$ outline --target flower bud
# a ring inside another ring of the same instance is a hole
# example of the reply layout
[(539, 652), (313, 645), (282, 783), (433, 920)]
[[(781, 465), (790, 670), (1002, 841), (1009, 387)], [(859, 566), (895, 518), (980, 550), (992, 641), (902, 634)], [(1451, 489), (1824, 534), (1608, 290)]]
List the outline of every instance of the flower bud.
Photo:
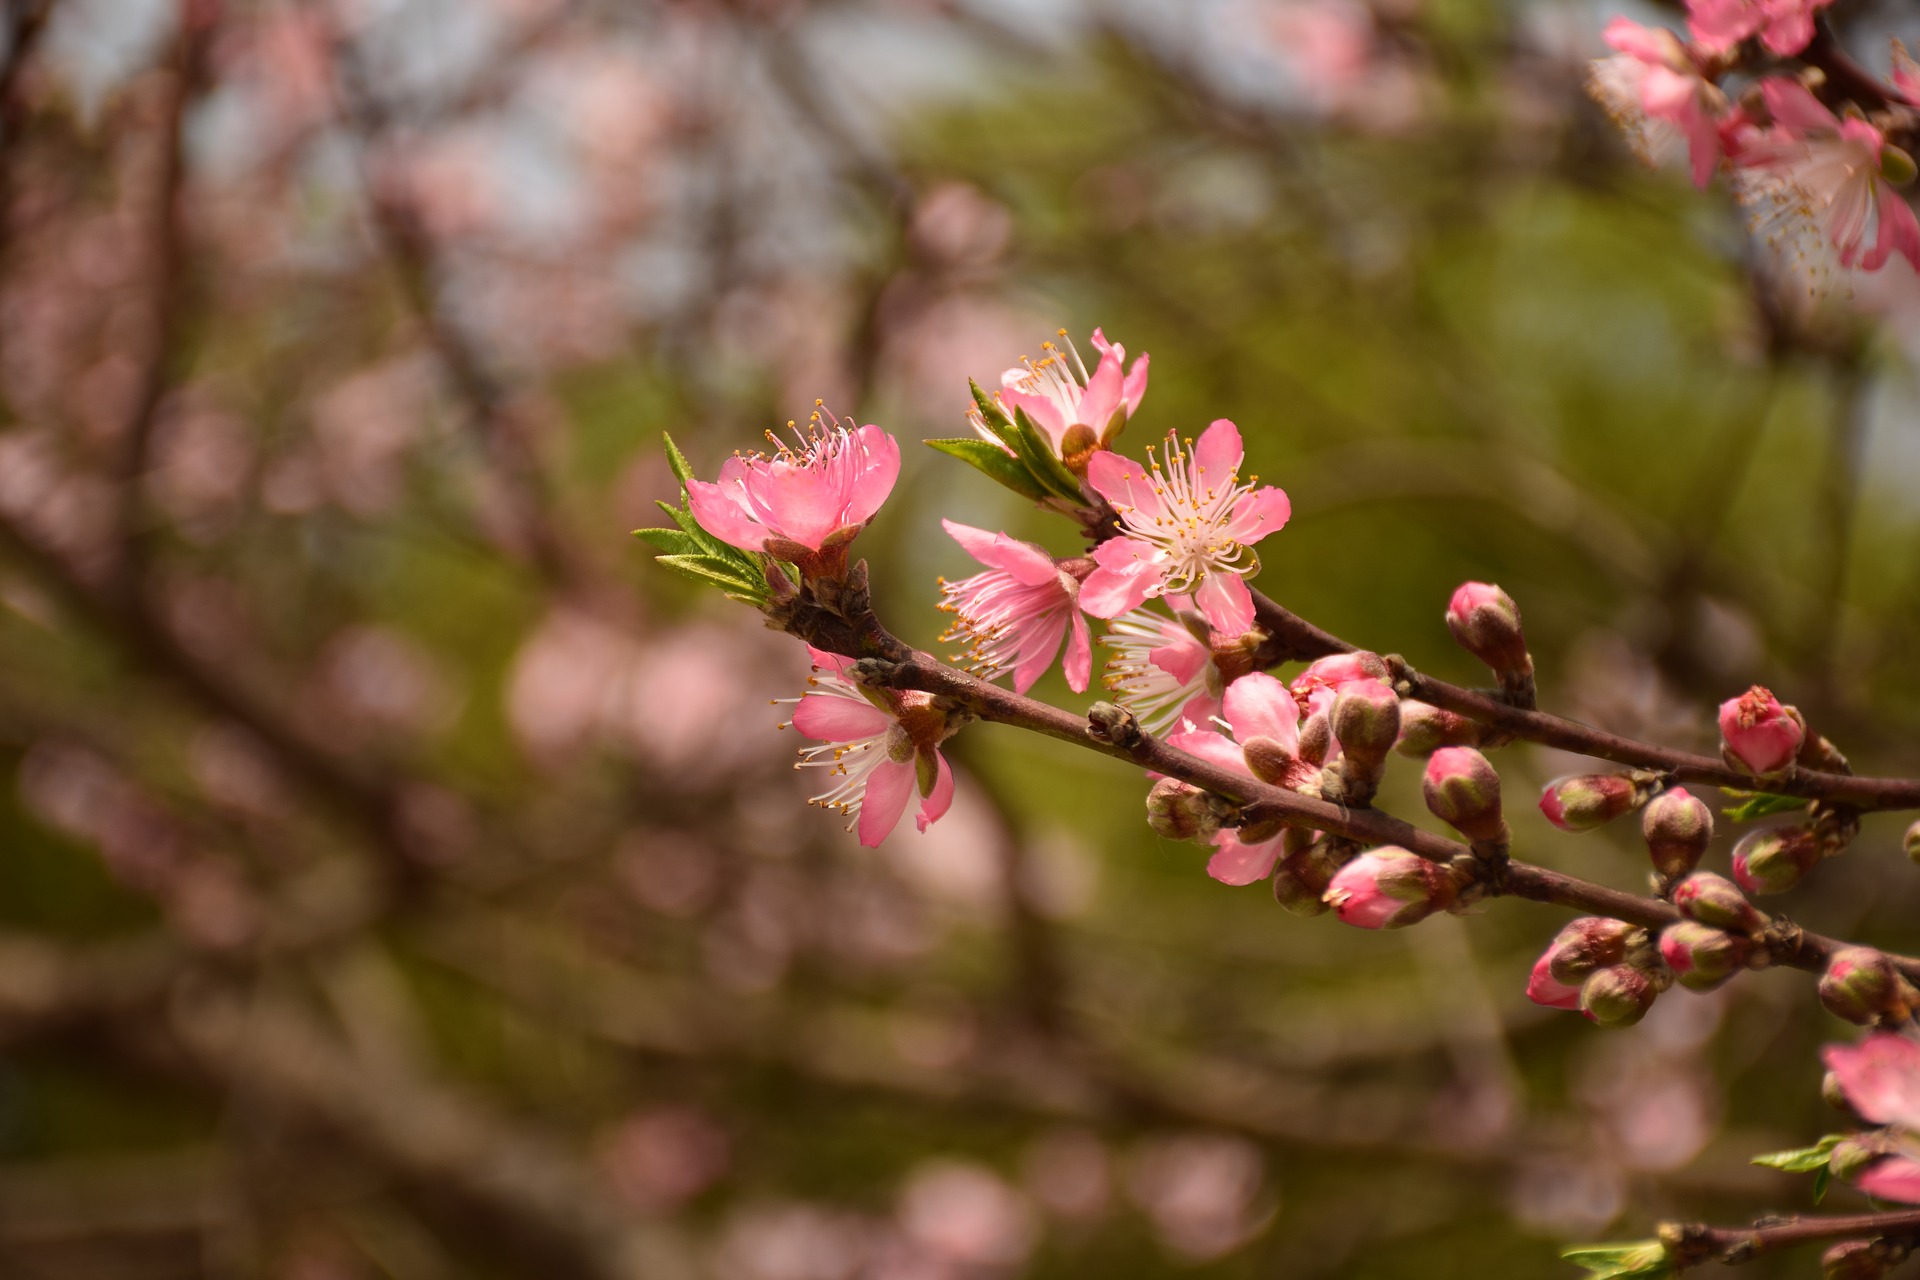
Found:
[(1843, 1181), (1853, 1182), (1886, 1154), (1877, 1134), (1860, 1134), (1844, 1140), (1835, 1146), (1829, 1156), (1828, 1167), (1832, 1174)]
[(1578, 984), (1563, 983), (1552, 975), (1552, 963), (1555, 952), (1552, 947), (1536, 961), (1531, 972), (1526, 993), (1533, 1002), (1548, 1007), (1567, 1010), (1577, 1010), (1580, 1006), (1580, 988)]
[(1906, 829), (1903, 841), (1903, 848), (1910, 861), (1920, 865), (1920, 821), (1916, 821)]
[(1638, 969), (1622, 965), (1599, 969), (1588, 978), (1581, 989), (1581, 1010), (1598, 1025), (1605, 1027), (1627, 1027), (1639, 1022), (1652, 1006), (1658, 994), (1657, 984), (1651, 976)]
[(1356, 680), (1343, 685), (1336, 695), (1331, 711), (1331, 729), (1344, 754), (1375, 767), (1383, 761), (1394, 745), (1399, 733), (1399, 704), (1397, 696), (1389, 687), (1374, 680)]
[(1303, 916), (1321, 915), (1329, 908), (1323, 897), (1340, 866), (1339, 856), (1323, 839), (1289, 853), (1276, 865), (1271, 884), (1276, 901), (1291, 913)]
[(1648, 802), (1642, 814), (1642, 829), (1655, 870), (1664, 878), (1683, 876), (1694, 869), (1710, 843), (1713, 832), (1712, 814), (1708, 806), (1681, 787), (1673, 787)]
[(1591, 830), (1631, 811), (1644, 801), (1644, 790), (1628, 777), (1619, 774), (1566, 775), (1549, 783), (1543, 791), (1540, 802), (1540, 810), (1556, 827), (1573, 832)]
[(1755, 831), (1740, 840), (1734, 847), (1732, 865), (1735, 878), (1742, 887), (1756, 895), (1780, 894), (1791, 890), (1821, 858), (1819, 841), (1813, 832), (1801, 825)]
[(1221, 829), (1222, 805), (1212, 794), (1178, 779), (1162, 777), (1150, 790), (1146, 803), (1148, 824), (1156, 833), (1168, 839), (1202, 841), (1209, 839)]
[(1777, 773), (1793, 762), (1805, 735), (1804, 725), (1766, 689), (1756, 685), (1738, 697), (1724, 702), (1719, 709), (1719, 721), (1723, 742), (1723, 751), (1729, 760), (1751, 773), (1761, 776)]
[(1876, 1250), (1876, 1241), (1869, 1239), (1858, 1239), (1841, 1242), (1830, 1247), (1822, 1254), (1823, 1280), (1881, 1280), (1895, 1263), (1884, 1250)]
[(1888, 957), (1879, 951), (1865, 947), (1847, 947), (1838, 951), (1831, 957), (1818, 985), (1819, 997), (1824, 1006), (1838, 1018), (1861, 1025), (1871, 1024), (1880, 1015), (1903, 1009), (1905, 1005), (1904, 983)]
[(1671, 893), (1672, 904), (1688, 919), (1742, 935), (1752, 935), (1766, 926), (1767, 918), (1751, 904), (1737, 886), (1719, 875), (1708, 872), (1695, 872), (1680, 882)]
[(1519, 611), (1513, 600), (1496, 585), (1467, 581), (1452, 596), (1446, 614), (1447, 625), (1458, 643), (1497, 673), (1530, 672), (1532, 668), (1523, 633)]
[(1367, 851), (1335, 873), (1324, 898), (1344, 923), (1370, 929), (1397, 928), (1413, 924), (1452, 904), (1458, 890), (1446, 867), (1393, 845)]
[(1445, 747), (1435, 751), (1429, 759), (1422, 784), (1429, 811), (1473, 841), (1495, 841), (1507, 839), (1508, 831), (1502, 815), (1500, 777), (1484, 755), (1472, 747)]
[(1696, 991), (1710, 991), (1744, 968), (1753, 951), (1752, 943), (1748, 939), (1690, 920), (1684, 920), (1666, 928), (1661, 934), (1659, 944), (1660, 954), (1681, 985)]
[(1416, 700), (1408, 699), (1401, 702), (1401, 727), (1395, 749), (1399, 754), (1411, 758), (1422, 758), (1443, 747), (1454, 746), (1475, 746), (1481, 741), (1482, 733), (1479, 725), (1463, 716)]
[(1583, 917), (1570, 922), (1559, 933), (1543, 958), (1553, 979), (1563, 985), (1577, 986), (1597, 969), (1623, 963), (1639, 932), (1636, 926), (1606, 917)]
[(1332, 747), (1333, 738), (1328, 715), (1324, 713), (1316, 713), (1308, 716), (1302, 720), (1299, 729), (1297, 754), (1301, 760), (1317, 767), (1324, 765)]

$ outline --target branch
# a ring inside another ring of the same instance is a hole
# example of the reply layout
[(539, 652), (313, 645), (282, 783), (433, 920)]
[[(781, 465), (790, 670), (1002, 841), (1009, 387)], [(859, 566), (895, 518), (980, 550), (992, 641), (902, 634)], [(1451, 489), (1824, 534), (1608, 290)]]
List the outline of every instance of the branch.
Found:
[(1747, 1262), (1763, 1254), (1805, 1243), (1840, 1238), (1920, 1237), (1920, 1208), (1892, 1212), (1832, 1217), (1798, 1218), (1745, 1228), (1717, 1228), (1702, 1224), (1663, 1224), (1659, 1235), (1681, 1267), (1712, 1259), (1728, 1266)]

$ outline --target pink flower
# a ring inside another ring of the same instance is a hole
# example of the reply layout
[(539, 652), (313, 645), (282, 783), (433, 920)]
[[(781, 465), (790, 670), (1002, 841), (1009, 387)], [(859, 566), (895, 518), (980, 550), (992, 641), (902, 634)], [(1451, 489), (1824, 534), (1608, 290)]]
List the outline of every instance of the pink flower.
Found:
[(1608, 25), (1604, 38), (1619, 54), (1591, 64), (1588, 91), (1609, 112), (1643, 162), (1658, 168), (1684, 144), (1688, 154), (1692, 179), (1697, 187), (1706, 188), (1723, 156), (1718, 122), (1729, 106), (1723, 92), (1702, 76), (1684, 44), (1672, 33), (1660, 28), (1644, 27), (1621, 16)]
[(844, 567), (846, 546), (885, 501), (897, 477), (900, 460), (896, 441), (871, 423), (853, 430), (817, 409), (797, 450), (782, 443), (772, 458), (756, 454), (732, 457), (723, 465), (718, 482), (688, 481), (688, 500), (693, 516), (708, 533), (745, 551), (764, 551), (797, 564), (809, 573), (830, 574)]
[[(1222, 711), (1233, 738), (1216, 731), (1191, 729), (1168, 737), (1169, 745), (1226, 769), (1276, 785), (1302, 790), (1318, 778), (1319, 768), (1298, 759), (1298, 706), (1284, 684), (1266, 673), (1252, 673), (1234, 681), (1225, 691)], [(1283, 831), (1269, 839), (1250, 843), (1242, 841), (1237, 831), (1223, 829), (1215, 838), (1216, 852), (1207, 865), (1209, 876), (1231, 885), (1248, 885), (1269, 875), (1282, 852)]]
[(1225, 683), (1211, 647), (1211, 633), (1204, 618), (1192, 609), (1190, 598), (1178, 595), (1165, 597), (1178, 616), (1170, 617), (1140, 608), (1115, 619), (1099, 643), (1116, 651), (1108, 661), (1104, 681), (1118, 703), (1132, 712), (1147, 732), (1158, 735), (1184, 720), (1197, 726), (1207, 724), (1221, 709), (1220, 699)]
[[(1895, 1126), (1910, 1135), (1920, 1133), (1920, 1045), (1894, 1034), (1879, 1033), (1854, 1046), (1829, 1046), (1822, 1052), (1828, 1068), (1833, 1071), (1850, 1107), (1871, 1123)], [(1854, 1180), (1859, 1189), (1879, 1198), (1920, 1204), (1920, 1160), (1901, 1152), (1876, 1162)]]
[(1745, 768), (1758, 775), (1768, 775), (1783, 769), (1796, 758), (1806, 732), (1801, 722), (1784, 708), (1769, 690), (1756, 685), (1740, 696), (1723, 702), (1719, 710), (1719, 723), (1725, 752)]
[(1239, 431), (1225, 418), (1212, 423), (1187, 454), (1173, 433), (1167, 437), (1164, 465), (1150, 448), (1146, 467), (1111, 452), (1096, 453), (1088, 465), (1088, 482), (1117, 512), (1125, 533), (1102, 543), (1094, 555), (1099, 567), (1082, 584), (1082, 607), (1095, 616), (1112, 619), (1164, 593), (1192, 594), (1214, 630), (1235, 637), (1252, 627), (1255, 607), (1243, 577), (1259, 569), (1251, 545), (1284, 526), (1290, 514), (1290, 500), (1277, 486), (1256, 487), (1257, 476), (1243, 483), (1237, 474), (1245, 453)]
[[(1089, 449), (1106, 447), (1138, 409), (1148, 384), (1149, 356), (1143, 352), (1124, 373), (1125, 347), (1110, 343), (1097, 327), (1091, 339), (1101, 358), (1090, 376), (1070, 339), (1064, 353), (1051, 342), (1042, 344), (1047, 353), (1038, 363), (1026, 362), (1003, 373), (998, 398), (1007, 408), (1023, 410), (1048, 441), (1056, 457), (1066, 460)], [(977, 407), (968, 416), (977, 433), (995, 444), (1003, 443), (987, 426)], [(1072, 440), (1066, 438), (1075, 426), (1086, 429)], [(1068, 338), (1065, 329), (1058, 336)]]
[(1012, 669), (1015, 691), (1024, 693), (1052, 663), (1070, 629), (1065, 665), (1066, 680), (1074, 692), (1084, 692), (1089, 684), (1091, 661), (1090, 633), (1077, 605), (1080, 584), (1040, 546), (943, 519), (948, 534), (989, 570), (954, 583), (942, 582), (942, 610), (956, 614), (956, 621), (943, 640), (969, 642), (969, 656), (975, 670), (990, 680)]
[(1293, 678), (1290, 689), (1300, 707), (1303, 718), (1328, 713), (1340, 689), (1350, 683), (1367, 680), (1390, 684), (1386, 663), (1376, 654), (1366, 651), (1357, 651), (1320, 658), (1311, 663)]
[(954, 787), (950, 766), (937, 748), (957, 728), (927, 694), (916, 691), (873, 690), (854, 683), (844, 675), (852, 660), (808, 647), (818, 674), (809, 679), (809, 690), (797, 700), (792, 726), (824, 745), (802, 748), (799, 767), (825, 767), (840, 781), (808, 802), (836, 810), (849, 819), (848, 830), (857, 827), (861, 845), (876, 847), (897, 825), (914, 790), (923, 798), (916, 826), (922, 832), (950, 808)]
[(1778, 56), (1792, 56), (1804, 50), (1813, 37), (1815, 12), (1830, 5), (1833, 0), (1688, 0), (1688, 26), (1695, 40), (1710, 53), (1727, 53), (1747, 38), (1758, 35), (1769, 51)]
[(1793, 244), (1801, 223), (1811, 220), (1822, 227), (1842, 267), (1876, 272), (1896, 251), (1920, 268), (1920, 219), (1889, 182), (1888, 171), (1912, 175), (1913, 162), (1905, 153), (1887, 145), (1882, 131), (1862, 119), (1841, 120), (1797, 81), (1769, 76), (1758, 85), (1773, 122), (1768, 129), (1741, 129), (1729, 151), (1736, 170), (1736, 190), (1755, 224), (1756, 232), (1771, 242)]
[(1344, 923), (1368, 929), (1399, 928), (1416, 923), (1454, 902), (1457, 890), (1446, 868), (1401, 848), (1388, 846), (1365, 852), (1336, 872), (1324, 897)]

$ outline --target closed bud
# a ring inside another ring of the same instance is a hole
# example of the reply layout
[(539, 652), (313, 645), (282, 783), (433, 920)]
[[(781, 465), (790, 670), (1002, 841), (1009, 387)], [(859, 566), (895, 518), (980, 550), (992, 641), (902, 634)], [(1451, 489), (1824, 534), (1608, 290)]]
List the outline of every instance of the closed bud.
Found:
[(1446, 867), (1395, 846), (1386, 846), (1366, 852), (1344, 866), (1332, 878), (1324, 900), (1335, 909), (1343, 923), (1371, 929), (1400, 928), (1417, 922), (1453, 903), (1458, 889)]
[(1529, 1000), (1547, 1007), (1568, 1010), (1578, 1010), (1580, 1006), (1580, 985), (1565, 983), (1554, 977), (1552, 971), (1552, 963), (1555, 953), (1552, 947), (1536, 961), (1531, 972), (1526, 992)]
[(1895, 1263), (1886, 1250), (1876, 1248), (1876, 1242), (1867, 1238), (1840, 1242), (1830, 1247), (1822, 1254), (1823, 1280), (1881, 1280)]
[(1861, 1025), (1868, 1025), (1881, 1015), (1905, 1009), (1905, 985), (1887, 955), (1868, 947), (1846, 947), (1833, 954), (1820, 980), (1818, 990), (1822, 1004), (1838, 1018)]
[(1798, 716), (1782, 705), (1769, 690), (1756, 685), (1743, 694), (1722, 704), (1718, 716), (1723, 742), (1723, 752), (1731, 762), (1756, 775), (1765, 776), (1781, 771), (1794, 761), (1805, 735), (1804, 726)]
[(1829, 1156), (1828, 1166), (1831, 1173), (1843, 1181), (1854, 1182), (1887, 1153), (1883, 1148), (1884, 1144), (1878, 1134), (1866, 1133), (1845, 1139), (1835, 1146)]
[(1757, 896), (1789, 892), (1821, 858), (1820, 842), (1814, 832), (1801, 825), (1755, 831), (1740, 840), (1734, 848), (1732, 864), (1735, 879), (1744, 888)]
[(1660, 936), (1659, 949), (1662, 958), (1681, 985), (1696, 991), (1711, 991), (1744, 968), (1753, 951), (1753, 945), (1749, 940), (1691, 920), (1684, 920), (1666, 928)]
[(1302, 720), (1299, 729), (1297, 754), (1301, 760), (1317, 767), (1324, 765), (1331, 750), (1333, 739), (1328, 714), (1322, 712), (1309, 715)]
[(1920, 821), (1915, 821), (1905, 832), (1903, 843), (1904, 851), (1910, 860), (1920, 866)]
[(1695, 872), (1680, 882), (1671, 893), (1672, 904), (1688, 919), (1742, 935), (1753, 935), (1768, 924), (1766, 916), (1753, 906), (1737, 886), (1719, 875), (1708, 872)]
[(1446, 614), (1447, 625), (1457, 642), (1496, 673), (1532, 672), (1532, 663), (1527, 651), (1519, 611), (1513, 600), (1496, 585), (1468, 581), (1457, 588), (1450, 601)]
[(1463, 716), (1419, 701), (1409, 699), (1402, 701), (1400, 712), (1400, 733), (1395, 745), (1397, 753), (1410, 758), (1423, 758), (1444, 746), (1476, 746), (1481, 740), (1483, 734), (1479, 725)]
[(1392, 748), (1399, 734), (1399, 700), (1391, 688), (1374, 680), (1356, 680), (1343, 685), (1335, 696), (1331, 711), (1331, 730), (1343, 753), (1377, 768)]
[(1575, 832), (1591, 830), (1631, 811), (1645, 800), (1644, 789), (1625, 774), (1567, 775), (1549, 783), (1543, 791), (1540, 802), (1540, 810), (1554, 825), (1564, 830)]
[(1328, 910), (1325, 894), (1340, 865), (1338, 856), (1322, 841), (1288, 853), (1277, 865), (1270, 882), (1276, 901), (1291, 913), (1303, 916), (1320, 915)]
[(1622, 963), (1643, 932), (1636, 926), (1606, 917), (1584, 917), (1572, 921), (1560, 931), (1544, 957), (1553, 978), (1563, 984), (1576, 987), (1597, 969)]
[(1473, 841), (1496, 841), (1507, 839), (1507, 827), (1502, 816), (1500, 777), (1484, 755), (1472, 747), (1443, 747), (1430, 756), (1422, 782), (1429, 811)]
[(1681, 787), (1673, 787), (1648, 802), (1642, 814), (1642, 829), (1654, 868), (1663, 877), (1683, 876), (1694, 869), (1710, 843), (1713, 832), (1712, 814), (1708, 806)]
[(1318, 771), (1300, 760), (1297, 755), (1275, 738), (1255, 735), (1240, 743), (1243, 757), (1248, 768), (1262, 781), (1272, 784), (1292, 788), (1312, 779)]
[(1641, 1020), (1652, 1006), (1659, 992), (1655, 979), (1642, 970), (1622, 965), (1598, 970), (1587, 979), (1581, 990), (1581, 1010), (1598, 1025), (1609, 1028), (1630, 1026)]
[(1200, 841), (1208, 840), (1221, 829), (1223, 804), (1210, 793), (1174, 778), (1161, 778), (1150, 790), (1146, 803), (1148, 823), (1156, 833), (1168, 839)]

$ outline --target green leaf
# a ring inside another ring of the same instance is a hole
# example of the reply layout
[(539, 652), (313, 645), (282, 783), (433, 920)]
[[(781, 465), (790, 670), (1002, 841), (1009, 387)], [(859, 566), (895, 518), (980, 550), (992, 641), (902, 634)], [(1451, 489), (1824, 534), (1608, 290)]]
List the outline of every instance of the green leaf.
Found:
[(684, 555), (698, 555), (705, 549), (701, 541), (691, 534), (681, 529), (653, 528), (633, 530), (633, 535), (663, 554)]
[(999, 403), (987, 395), (975, 380), (968, 379), (973, 398), (985, 425), (1010, 448), (1018, 449), (1018, 435), (1013, 423)]
[(1032, 422), (1024, 410), (1016, 406), (1013, 417), (1019, 441), (1014, 447), (1040, 484), (1057, 495), (1079, 504), (1086, 502), (1080, 482), (1053, 453), (1045, 437)]
[(1791, 1172), (1811, 1172), (1826, 1168), (1831, 1152), (1847, 1136), (1842, 1134), (1828, 1134), (1814, 1146), (1765, 1154), (1753, 1157), (1750, 1163)]
[(1745, 822), (1781, 813), (1804, 809), (1808, 803), (1806, 799), (1760, 792), (1741, 791), (1729, 788), (1722, 788), (1729, 796), (1742, 798), (1742, 803), (1723, 812), (1733, 822)]
[(684, 486), (694, 477), (691, 466), (672, 440), (669, 434), (663, 432), (663, 440), (669, 464), (680, 484)]
[(1664, 1245), (1657, 1239), (1627, 1243), (1573, 1246), (1562, 1251), (1561, 1257), (1593, 1273), (1597, 1280), (1610, 1280), (1622, 1277), (1659, 1277), (1673, 1274), (1671, 1261)]
[(966, 462), (1004, 486), (1033, 501), (1042, 501), (1050, 495), (1021, 460), (1009, 454), (998, 446), (976, 437), (925, 440), (930, 447)]
[(764, 584), (754, 582), (738, 574), (732, 564), (713, 557), (689, 555), (661, 555), (656, 558), (658, 563), (687, 577), (717, 586), (730, 593), (738, 592), (756, 601), (763, 600), (766, 594)]
[[(682, 532), (692, 539), (697, 546), (698, 554), (727, 561), (735, 566), (742, 576), (752, 579), (760, 573), (760, 563), (755, 556), (716, 538), (699, 525), (687, 508), (673, 506), (662, 500), (656, 500), (656, 505), (672, 519)], [(672, 531), (660, 530), (665, 534)]]
[(1816, 1205), (1822, 1202), (1833, 1178), (1832, 1168), (1823, 1165), (1815, 1174), (1812, 1199)]

